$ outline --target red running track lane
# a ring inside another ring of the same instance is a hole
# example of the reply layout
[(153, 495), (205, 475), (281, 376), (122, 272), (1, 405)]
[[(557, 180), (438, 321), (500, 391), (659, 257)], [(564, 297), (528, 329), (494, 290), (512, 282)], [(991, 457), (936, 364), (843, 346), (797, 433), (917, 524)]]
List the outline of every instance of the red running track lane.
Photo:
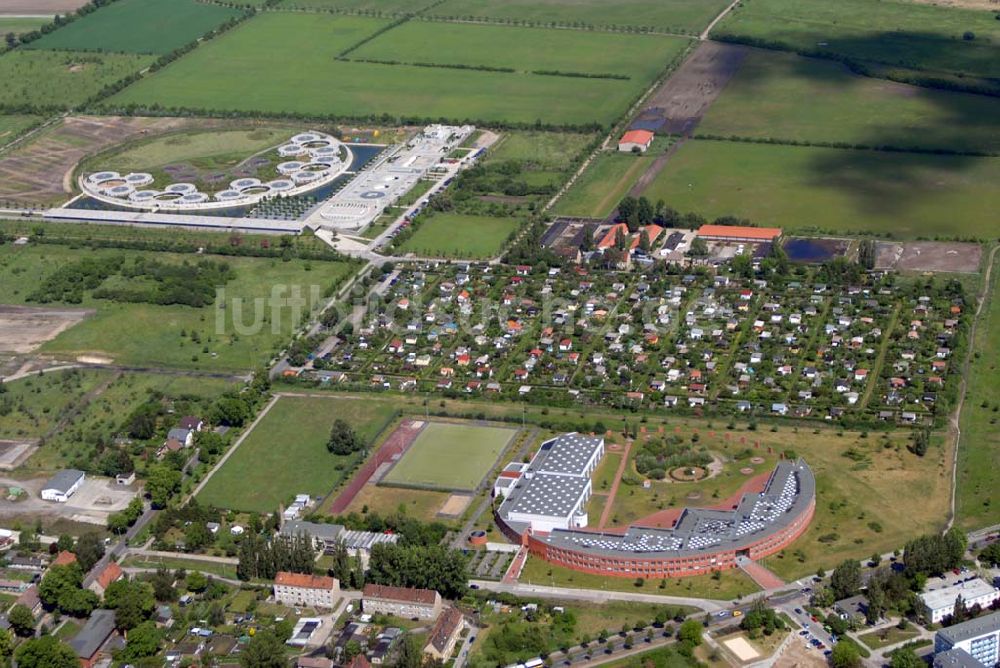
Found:
[(604, 529), (612, 514), (613, 507), (617, 492), (628, 461), (628, 457), (632, 446), (632, 442), (627, 442), (621, 456), (621, 460), (613, 482), (607, 496), (607, 500), (598, 524), (598, 529)]
[(336, 498), (330, 508), (330, 513), (335, 515), (343, 513), (358, 493), (381, 465), (402, 454), (411, 445), (422, 430), (425, 423), (411, 420), (406, 420), (401, 423), (387, 438), (379, 449), (363, 466)]

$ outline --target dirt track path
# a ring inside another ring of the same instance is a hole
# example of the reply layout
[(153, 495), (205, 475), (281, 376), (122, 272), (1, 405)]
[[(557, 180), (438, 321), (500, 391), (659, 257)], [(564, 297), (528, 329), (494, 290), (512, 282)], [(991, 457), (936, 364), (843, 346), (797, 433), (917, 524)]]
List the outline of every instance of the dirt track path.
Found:
[(731, 4), (724, 9), (719, 15), (714, 18), (711, 22), (702, 32), (699, 36), (699, 40), (703, 41), (707, 40), (710, 32), (715, 26), (718, 23), (733, 9), (734, 9), (741, 0), (734, 0)]
[(991, 251), (988, 258), (981, 289), (977, 301), (977, 306), (970, 331), (969, 343), (963, 366), (959, 390), (959, 398), (955, 408), (949, 419), (949, 432), (954, 434), (950, 512), (948, 521), (945, 527), (945, 531), (950, 530), (954, 524), (956, 513), (957, 474), (959, 448), (962, 435), (960, 423), (961, 415), (967, 395), (968, 378), (975, 347), (977, 331), (983, 306), (988, 303), (990, 298), (996, 298), (996, 294), (991, 294), (991, 282), (995, 259), (1000, 246), (996, 246)]

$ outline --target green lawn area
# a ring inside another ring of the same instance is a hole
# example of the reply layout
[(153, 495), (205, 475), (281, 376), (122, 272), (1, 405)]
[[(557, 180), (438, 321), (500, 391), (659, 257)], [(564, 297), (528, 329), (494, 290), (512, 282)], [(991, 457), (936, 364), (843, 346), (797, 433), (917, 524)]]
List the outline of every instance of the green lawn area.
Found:
[(618, 0), (611, 2), (599, 0), (446, 0), (426, 11), (430, 15), (529, 21), (539, 23), (557, 22), (562, 24), (609, 27), (621, 26), (647, 27), (662, 31), (696, 33), (705, 27), (728, 4), (723, 0)]
[(511, 235), (520, 227), (521, 221), (516, 219), (448, 213), (439, 213), (424, 216), (417, 229), (396, 250), (400, 253), (414, 253), (421, 256), (462, 258), (460, 259), (483, 259), (492, 257), (498, 254)]
[(17, 35), (36, 30), (40, 28), (51, 21), (48, 17), (22, 17), (0, 16), (0, 35), (6, 35), (12, 33)]
[(296, 493), (324, 496), (342, 482), (360, 455), (340, 456), (331, 454), (326, 447), (333, 422), (338, 418), (346, 420), (366, 442), (370, 444), (395, 413), (393, 406), (364, 399), (337, 399), (294, 397), (284, 397), (279, 400), (222, 467), (217, 470), (197, 496), (199, 502), (225, 508), (247, 511), (272, 512), (282, 503), (288, 503)]
[[(354, 512), (360, 513), (367, 512), (385, 516), (395, 514), (402, 509), (407, 516), (426, 522), (439, 521), (437, 514), (450, 496), (449, 492), (418, 489), (409, 489), (398, 487), (382, 487), (375, 485), (365, 485), (354, 498), (344, 514)], [(331, 497), (330, 502), (334, 501), (336, 497)]]
[[(95, 314), (41, 346), (42, 352), (66, 356), (96, 355), (114, 360), (118, 363), (220, 370), (245, 370), (265, 362), (299, 325), (301, 314), (321, 304), (324, 291), (350, 273), (355, 265), (346, 263), (254, 258), (218, 258), (231, 266), (236, 277), (223, 287), (224, 308), (128, 303), (92, 299), (88, 292), (79, 307), (97, 309)], [(194, 256), (171, 253), (147, 253), (106, 249), (96, 250), (53, 245), (20, 247), (0, 246), (0, 303), (23, 304), (32, 290), (60, 264), (74, 262), (86, 257), (132, 256), (141, 255), (167, 263), (194, 262)], [(268, 300), (273, 294), (286, 299), (296, 287), (306, 304), (300, 310), (293, 304), (271, 304)], [(264, 299), (264, 310), (255, 313), (254, 299)]]
[(111, 372), (96, 370), (83, 369), (49, 373), (40, 377), (33, 376), (10, 382), (4, 383), (5, 392), (0, 395), (0, 407), (9, 406), (9, 412), (0, 409), (0, 439), (29, 439), (43, 436), (54, 427), (61, 417), (82, 398), (85, 394), (111, 378)]
[(696, 131), (715, 135), (847, 143), (868, 145), (1000, 152), (1000, 137), (994, 121), (1000, 114), (1000, 100), (986, 96), (952, 92), (908, 85), (855, 75), (840, 63), (777, 52), (753, 49), (748, 55), (735, 78), (727, 84), (721, 96), (711, 106)]
[(631, 154), (615, 152), (604, 152), (599, 154), (555, 205), (555, 212), (562, 215), (603, 218), (609, 215), (656, 158), (649, 156), (636, 156)]
[(18, 49), (0, 56), (0, 81), (5, 82), (0, 88), (0, 105), (16, 107), (22, 105), (65, 108), (83, 103), (107, 85), (118, 81), (150, 64), (154, 58), (149, 56), (103, 53), (99, 54), (64, 51), (39, 51)]
[[(157, 105), (169, 108), (258, 111), (268, 113), (295, 112), (314, 115), (423, 117), (568, 124), (611, 123), (645, 85), (645, 81), (559, 77), (525, 74), (335, 61), (338, 54), (386, 24), (384, 20), (323, 14), (269, 12), (260, 15), (115, 95), (107, 104), (111, 107), (124, 104)], [(261, 49), (261, 44), (295, 45), (295, 48)]]
[(509, 428), (437, 422), (430, 422), (384, 478), (385, 482), (406, 485), (417, 485), (448, 490), (474, 490), (510, 442), (517, 431)]
[(25, 115), (4, 115), (0, 117), (0, 146), (8, 143), (29, 128), (43, 120), (41, 116)]
[(240, 14), (239, 10), (217, 4), (202, 3), (195, 0), (117, 0), (25, 46), (30, 49), (46, 49), (160, 54), (166, 54), (195, 40), (216, 27)]
[(553, 170), (565, 170), (570, 168), (575, 160), (593, 138), (591, 134), (526, 131), (512, 131), (505, 133), (491, 149), (489, 157), (490, 161), (516, 160), (529, 162)]
[(912, 625), (906, 630), (901, 630), (894, 626), (888, 628), (870, 632), (857, 636), (865, 645), (871, 649), (878, 649), (912, 639), (919, 635), (920, 629)]
[[(625, 35), (616, 33), (435, 22), (410, 21), (369, 41), (348, 56), (352, 59), (371, 59), (410, 63), (423, 63), (511, 68), (524, 73), (539, 70), (596, 74), (610, 74), (627, 76), (640, 81), (650, 81), (689, 44), (688, 38), (646, 35)], [(427, 44), (434, 44), (434, 48), (428, 51)]]
[(145, 568), (152, 569), (165, 568), (171, 570), (184, 569), (190, 571), (197, 571), (207, 574), (236, 580), (236, 566), (225, 563), (201, 560), (196, 558), (147, 556), (135, 555), (126, 558), (122, 563), (123, 567)]
[(718, 581), (711, 575), (666, 579), (664, 588), (660, 588), (661, 580), (645, 580), (637, 587), (635, 578), (610, 577), (579, 572), (530, 556), (518, 580), (523, 584), (617, 591), (669, 596), (683, 596), (724, 600), (732, 600), (759, 591), (759, 587), (745, 574), (738, 569), (721, 571)]
[[(997, 45), (1000, 40), (1000, 22), (994, 20), (994, 12), (972, 10), (896, 0), (840, 0), (833, 2), (818, 0), (747, 0), (715, 27), (713, 37), (733, 35), (777, 43), (791, 49), (841, 54), (859, 60), (908, 69), (928, 70), (929, 75), (939, 72), (980, 77), (1000, 77), (1000, 59), (995, 58)], [(962, 39), (965, 32), (973, 32), (974, 40)]]
[(693, 211), (710, 218), (725, 215), (743, 216), (760, 225), (771, 225), (793, 230), (839, 233), (864, 232), (886, 233), (898, 238), (941, 235), (984, 238), (995, 236), (995, 213), (1000, 207), (1000, 192), (992, 186), (1000, 179), (1000, 159), (907, 154), (809, 147), (797, 147), (697, 140), (683, 144), (643, 194), (653, 201), (663, 198), (667, 204), (683, 212)]
[(74, 637), (79, 632), (83, 625), (68, 617), (55, 631), (53, 635), (57, 638), (64, 641), (68, 641)]
[(959, 448), (956, 503), (957, 524), (963, 528), (971, 530), (995, 524), (1000, 501), (1000, 430), (997, 426), (1000, 402), (1000, 298), (997, 291), (1000, 278), (1000, 258), (994, 263), (991, 279), (992, 284), (988, 300), (984, 305), (977, 328), (965, 402), (961, 417), (962, 440)]
[(614, 481), (623, 456), (619, 453), (613, 453), (609, 452), (605, 456), (600, 464), (593, 477), (593, 488), (595, 492), (609, 492)]

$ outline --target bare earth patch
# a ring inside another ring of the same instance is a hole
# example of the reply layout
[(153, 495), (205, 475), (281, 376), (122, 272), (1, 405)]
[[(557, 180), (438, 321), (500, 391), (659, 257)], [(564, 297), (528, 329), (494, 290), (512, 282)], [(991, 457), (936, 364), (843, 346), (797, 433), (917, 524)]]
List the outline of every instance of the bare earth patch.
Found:
[(472, 500), (472, 496), (465, 494), (451, 494), (441, 508), (438, 514), (443, 516), (452, 517), (458, 517), (464, 512)]
[(979, 244), (958, 242), (939, 242), (923, 241), (921, 242), (877, 242), (876, 247), (876, 268), (916, 271), (924, 271), (970, 273), (978, 272), (982, 254), (982, 248)]
[(94, 310), (33, 307), (0, 305), (0, 351), (19, 353), (30, 353), (47, 341), (52, 340), (61, 333), (94, 313)]
[(78, 9), (89, 0), (4, 0), (0, 7), (0, 15), (49, 15), (62, 14)]

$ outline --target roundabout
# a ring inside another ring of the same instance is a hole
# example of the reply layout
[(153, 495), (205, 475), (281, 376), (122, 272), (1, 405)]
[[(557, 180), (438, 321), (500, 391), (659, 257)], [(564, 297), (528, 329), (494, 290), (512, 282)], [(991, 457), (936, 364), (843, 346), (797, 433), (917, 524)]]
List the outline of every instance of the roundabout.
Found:
[(297, 134), (285, 143), (268, 151), (276, 158), (296, 158), (282, 161), (272, 167), (274, 179), (264, 173), (273, 161), (262, 157), (256, 159), (257, 174), (264, 177), (244, 176), (231, 180), (224, 189), (209, 192), (208, 182), (203, 183), (203, 190), (195, 183), (183, 181), (168, 183), (157, 189), (154, 175), (146, 172), (132, 172), (124, 174), (111, 170), (102, 170), (79, 177), (79, 185), (84, 194), (105, 204), (149, 211), (170, 212), (197, 211), (254, 205), (269, 197), (289, 197), (308, 193), (332, 182), (346, 172), (354, 158), (350, 148), (332, 135), (311, 131)]

